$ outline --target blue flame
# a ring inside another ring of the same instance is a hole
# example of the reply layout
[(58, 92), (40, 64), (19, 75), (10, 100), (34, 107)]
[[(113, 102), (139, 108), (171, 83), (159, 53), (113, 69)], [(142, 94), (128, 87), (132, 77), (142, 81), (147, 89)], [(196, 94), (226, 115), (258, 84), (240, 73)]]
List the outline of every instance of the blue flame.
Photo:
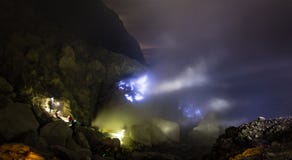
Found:
[(182, 113), (183, 116), (190, 119), (199, 119), (203, 118), (203, 115), (199, 107), (197, 107), (193, 104), (190, 103), (186, 104), (180, 104), (178, 108)]
[(147, 89), (148, 85), (148, 76), (146, 75), (144, 75), (138, 78), (134, 78), (120, 81), (118, 84), (118, 88), (124, 92), (124, 95), (127, 100), (131, 102), (134, 102), (143, 100), (145, 97), (145, 93)]

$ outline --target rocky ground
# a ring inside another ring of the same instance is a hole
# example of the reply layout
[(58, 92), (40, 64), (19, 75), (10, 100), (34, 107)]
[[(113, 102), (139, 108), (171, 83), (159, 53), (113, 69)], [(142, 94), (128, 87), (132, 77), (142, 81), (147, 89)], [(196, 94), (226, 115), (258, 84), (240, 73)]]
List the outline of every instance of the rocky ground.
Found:
[(36, 159), (68, 159), (77, 160), (81, 159), (106, 160), (151, 160), (155, 159), (164, 160), (202, 160), (200, 159), (220, 160), (290, 160), (292, 155), (292, 139), (291, 134), (292, 118), (288, 118), (266, 119), (262, 118), (242, 125), (238, 127), (231, 127), (227, 129), (224, 134), (219, 137), (211, 150), (212, 145), (215, 140), (206, 135), (195, 134), (190, 137), (184, 134), (179, 142), (169, 142), (148, 146), (132, 141), (131, 146), (127, 145), (121, 145), (120, 140), (101, 133), (95, 128), (84, 126), (79, 123), (73, 127), (71, 125), (57, 118), (53, 117), (41, 108), (19, 103), (11, 103), (6, 106), (1, 106), (0, 129), (0, 159), (6, 160), (16, 157), (15, 159), (27, 158)]
[(218, 139), (212, 150), (212, 154), (210, 155), (210, 159), (215, 160), (258, 160), (288, 160), (292, 159), (292, 117), (286, 118), (266, 119), (261, 117), (256, 120), (249, 123), (244, 124), (238, 127), (233, 127), (226, 129), (225, 134), (221, 135)]
[(77, 123), (74, 127), (60, 119), (53, 117), (42, 108), (37, 106), (32, 106), (19, 103), (11, 103), (5, 106), (1, 106), (0, 111), (2, 115), (0, 118), (0, 145), (0, 159), (8, 160), (15, 158), (15, 159), (28, 158), (33, 155), (38, 157), (34, 159), (61, 159), (80, 160), (80, 159), (107, 160), (111, 159), (124, 160), (154, 159), (167, 160), (198, 159), (208, 152), (209, 145), (203, 145), (198, 140), (197, 142), (186, 139), (179, 142), (169, 142), (148, 146), (135, 142), (131, 142), (131, 145), (121, 145), (120, 140), (115, 138), (110, 138), (108, 135), (100, 133), (97, 129), (88, 126), (84, 126), (79, 123)]

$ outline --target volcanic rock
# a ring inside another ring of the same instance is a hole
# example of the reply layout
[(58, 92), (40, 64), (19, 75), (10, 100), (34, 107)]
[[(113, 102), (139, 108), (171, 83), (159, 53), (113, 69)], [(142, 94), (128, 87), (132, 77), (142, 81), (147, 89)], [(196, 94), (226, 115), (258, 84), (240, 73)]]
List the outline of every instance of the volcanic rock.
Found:
[(20, 160), (24, 159), (31, 160), (45, 160), (45, 158), (40, 155), (39, 154), (34, 152), (30, 147), (23, 144), (4, 144), (0, 146), (0, 159), (3, 160)]
[(13, 98), (14, 98), (13, 87), (8, 81), (7, 83), (7, 80), (2, 77), (0, 77), (0, 103), (3, 104), (11, 103)]
[[(71, 35), (74, 34), (94, 46), (101, 46), (111, 51), (122, 54), (139, 61), (145, 63), (143, 56), (137, 41), (128, 33), (117, 14), (116, 14), (104, 4), (102, 0), (89, 0), (85, 1), (71, 0), (45, 0), (41, 1), (35, 0), (27, 0), (25, 3), (20, 0), (2, 0), (0, 3), (0, 18), (1, 24), (0, 29), (4, 35), (8, 32), (22, 31), (37, 32), (39, 28), (43, 28), (45, 32), (54, 31), (58, 34), (55, 29), (58, 28), (63, 28), (63, 31)], [(41, 43), (40, 39), (35, 38), (32, 42)], [(45, 24), (48, 26), (44, 28)], [(48, 24), (54, 24), (52, 26)]]
[[(144, 59), (138, 43), (125, 29), (119, 18), (115, 13), (105, 6), (101, 0), (80, 1), (76, 0), (46, 0), (42, 1), (34, 0), (1, 0), (0, 5), (0, 97), (0, 143), (23, 143), (32, 147), (40, 149), (45, 153), (45, 159), (90, 159), (104, 154), (109, 158), (115, 159), (120, 149), (120, 141), (112, 138), (108, 146), (101, 141), (106, 137), (89, 126), (97, 113), (117, 90), (116, 83), (123, 78), (145, 72)], [(47, 100), (53, 97), (64, 106), (58, 106), (62, 115), (64, 121), (69, 114), (78, 125), (73, 127), (54, 116), (55, 112), (47, 111)], [(127, 157), (120, 152), (121, 157)]]
[[(140, 62), (144, 62), (143, 56), (138, 44), (135, 39), (128, 34), (123, 25), (116, 14), (106, 7), (101, 0), (80, 1), (74, 0), (75, 1), (63, 0), (64, 1), (50, 0), (41, 1), (33, 0), (29, 0), (24, 3), (20, 0), (4, 0), (0, 2), (0, 19), (1, 23), (0, 50), (0, 102), (3, 101), (2, 104), (13, 101), (32, 104), (35, 97), (51, 97), (67, 99), (69, 102), (73, 117), (83, 124), (90, 125), (91, 121), (106, 99), (111, 96), (115, 89), (115, 83), (123, 77), (142, 72), (146, 69)], [(41, 118), (42, 124), (48, 123)]]
[(73, 136), (77, 143), (77, 145), (78, 143), (81, 147), (90, 149), (90, 146), (88, 141), (85, 136), (82, 132), (78, 132)]
[(56, 145), (65, 146), (67, 141), (72, 137), (72, 131), (67, 125), (67, 124), (60, 120), (56, 121), (54, 121), (46, 125), (42, 128), (41, 128), (40, 132), (40, 136), (44, 138), (48, 143), (50, 145)]
[(19, 103), (13, 103), (4, 107), (0, 107), (0, 115), (1, 113), (0, 120), (0, 134), (4, 139), (8, 141), (14, 139), (12, 138), (17, 138), (17, 137), (30, 132), (37, 132), (37, 130), (39, 126), (39, 124), (35, 118), (33, 113), (28, 105), (23, 104)]
[(251, 159), (268, 159), (283, 160), (292, 159), (292, 117), (287, 118), (265, 119), (259, 119), (242, 125), (238, 127), (233, 127), (226, 129), (225, 134), (221, 135), (218, 139), (212, 150), (211, 154), (210, 159), (215, 160), (224, 160), (228, 159), (232, 160)]
[(62, 159), (75, 160), (80, 160), (81, 157), (80, 156), (77, 152), (72, 151), (62, 146), (56, 145), (52, 146), (51, 147), (51, 151), (52, 149), (55, 154), (56, 152), (56, 155)]
[(156, 159), (163, 160), (179, 160), (181, 159), (173, 155), (169, 154), (160, 153), (156, 152), (133, 152), (132, 154), (132, 158), (135, 160), (152, 160)]

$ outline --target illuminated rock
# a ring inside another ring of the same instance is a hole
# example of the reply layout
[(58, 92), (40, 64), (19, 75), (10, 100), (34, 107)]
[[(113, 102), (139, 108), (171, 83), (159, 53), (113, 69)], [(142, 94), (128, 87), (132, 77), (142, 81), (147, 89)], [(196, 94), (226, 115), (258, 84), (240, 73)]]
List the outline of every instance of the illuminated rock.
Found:
[(109, 133), (112, 138), (117, 139), (119, 140), (121, 144), (123, 144), (123, 140), (125, 136), (125, 129), (122, 129), (116, 132)]
[[(113, 93), (108, 90), (112, 90), (114, 85), (125, 76), (139, 73), (146, 68), (139, 62), (144, 62), (141, 51), (135, 39), (128, 34), (121, 23), (117, 15), (104, 5), (101, 0), (86, 2), (75, 2), (67, 1), (78, 10), (81, 9), (78, 4), (81, 4), (85, 14), (77, 19), (65, 18), (64, 20), (73, 20), (75, 27), (62, 21), (57, 22), (60, 17), (67, 16), (72, 17), (72, 15), (59, 14), (51, 21), (44, 12), (56, 15), (56, 10), (67, 13), (72, 12), (67, 6), (67, 2), (53, 1), (44, 1), (40, 4), (39, 1), (33, 0), (25, 4), (17, 0), (15, 1), (3, 0), (0, 6), (0, 19), (2, 16), (1, 34), (0, 57), (0, 74), (5, 81), (0, 80), (0, 101), (11, 102), (14, 96), (14, 92), (20, 102), (31, 104), (35, 96), (42, 95), (46, 97), (54, 97), (57, 99), (65, 99), (69, 100), (73, 117), (83, 124), (89, 125), (96, 113), (104, 103)], [(87, 21), (90, 25), (75, 22), (87, 20), (90, 16), (93, 21)], [(78, 34), (85, 31), (90, 34), (86, 36)], [(84, 28), (91, 27), (92, 31), (88, 32)], [(1, 89), (4, 89), (5, 93), (2, 98)], [(45, 10), (49, 7), (46, 5), (51, 5), (53, 9)], [(96, 39), (89, 43), (89, 37)], [(70, 30), (78, 26), (79, 26), (77, 31)], [(106, 26), (101, 23), (106, 23), (114, 28)], [(101, 6), (91, 5), (91, 2), (95, 4), (101, 4)], [(9, 10), (12, 14), (5, 14), (8, 12), (2, 10)], [(64, 29), (60, 24), (67, 26)], [(83, 5), (88, 6), (90, 11), (86, 8)], [(117, 42), (112, 45), (113, 40)], [(78, 13), (73, 10), (73, 14)], [(12, 89), (17, 87), (17, 91)], [(38, 7), (44, 7), (43, 10)], [(96, 12), (101, 14), (94, 14)], [(93, 18), (97, 16), (98, 19)], [(104, 44), (105, 40), (107, 45)]]
[(45, 160), (45, 158), (38, 154), (32, 151), (29, 146), (27, 146), (23, 144), (4, 144), (0, 146), (0, 159), (3, 160)]
[(283, 118), (279, 117), (281, 118), (256, 120), (248, 123), (243, 124), (238, 127), (231, 127), (226, 129), (225, 133), (218, 138), (214, 146), (210, 155), (210, 160), (224, 160), (228, 159), (233, 160), (237, 160), (250, 159), (254, 160), (259, 159), (267, 159), (284, 160), (292, 158), (291, 150), (292, 138), (292, 117)]

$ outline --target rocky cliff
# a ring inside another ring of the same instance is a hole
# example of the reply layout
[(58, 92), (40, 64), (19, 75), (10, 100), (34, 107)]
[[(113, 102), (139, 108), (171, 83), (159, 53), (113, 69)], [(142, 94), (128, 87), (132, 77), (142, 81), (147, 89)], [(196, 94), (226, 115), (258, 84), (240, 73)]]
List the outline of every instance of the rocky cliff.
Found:
[[(101, 155), (108, 156), (120, 152), (120, 143), (118, 139), (110, 139), (100, 134), (97, 130), (90, 128), (91, 120), (95, 117), (96, 113), (113, 94), (117, 87), (117, 82), (126, 76), (138, 74), (145, 71), (144, 59), (137, 41), (127, 32), (116, 14), (104, 5), (101, 0), (88, 0), (84, 1), (72, 0), (30, 0), (26, 1), (18, 0), (2, 0), (0, 4), (0, 111), (0, 159), (33, 159), (33, 157), (40, 159), (101, 159)], [(33, 150), (37, 150), (39, 154), (34, 154)]]
[(267, 119), (260, 117), (259, 119), (242, 125), (238, 127), (231, 127), (226, 130), (224, 134), (219, 137), (216, 143), (213, 148), (211, 155), (208, 159), (215, 160), (288, 160), (292, 159), (292, 118), (287, 118)]
[(9, 102), (34, 103), (41, 97), (52, 97), (69, 100), (72, 113), (82, 123), (89, 124), (92, 116), (106, 98), (110, 96), (116, 82), (123, 77), (129, 75), (144, 71), (144, 59), (138, 44), (134, 38), (130, 36), (116, 14), (104, 5), (102, 1), (96, 0), (79, 1), (75, 0), (64, 0), (60, 1), (54, 0), (46, 0), (42, 1), (32, 0), (25, 1), (17, 0), (5, 0), (0, 2), (0, 19), (1, 23), (0, 28), (0, 76), (1, 92), (0, 99), (4, 104)]

